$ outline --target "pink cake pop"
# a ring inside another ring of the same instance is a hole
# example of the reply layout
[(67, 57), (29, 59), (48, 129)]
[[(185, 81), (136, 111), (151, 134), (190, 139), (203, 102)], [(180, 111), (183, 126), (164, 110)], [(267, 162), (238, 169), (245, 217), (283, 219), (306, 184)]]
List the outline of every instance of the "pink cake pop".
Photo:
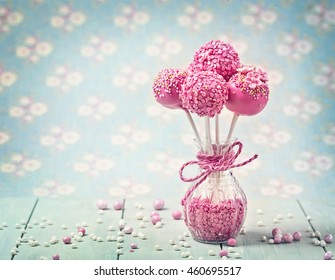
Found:
[(193, 59), (193, 63), (190, 64), (189, 69), (190, 72), (195, 72), (207, 70), (218, 73), (220, 75), (227, 81), (231, 78), (230, 77), (236, 73), (236, 69), (240, 66), (240, 62), (238, 54), (232, 46), (219, 40), (213, 40), (200, 47), (200, 48), (195, 54)]
[(183, 85), (183, 89), (180, 96), (181, 98), (183, 107), (194, 113), (195, 113), (202, 117), (205, 116), (212, 117), (216, 114), (220, 113), (228, 97), (228, 89), (227, 84), (222, 76), (214, 72), (208, 71), (201, 71), (197, 72), (192, 72), (188, 75), (184, 84)]
[(164, 69), (160, 71), (154, 80), (153, 89), (155, 96), (157, 102), (166, 107), (171, 109), (175, 109), (182, 108), (182, 103), (179, 97), (180, 92), (182, 84), (187, 76), (187, 72), (181, 69), (176, 69), (170, 68), (168, 69)]
[(256, 114), (262, 111), (266, 105), (268, 101), (269, 91), (267, 74), (260, 69), (256, 69), (256, 67), (244, 66), (237, 70), (238, 72), (234, 75), (233, 75), (229, 81), (229, 90), (228, 99), (225, 105), (227, 109), (239, 115), (244, 115), (251, 116)]

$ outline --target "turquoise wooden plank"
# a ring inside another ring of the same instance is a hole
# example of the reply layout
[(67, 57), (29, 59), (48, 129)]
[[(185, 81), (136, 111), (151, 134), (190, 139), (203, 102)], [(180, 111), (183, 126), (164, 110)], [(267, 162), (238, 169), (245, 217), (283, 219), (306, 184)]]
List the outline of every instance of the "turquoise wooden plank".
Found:
[[(197, 259), (219, 259), (218, 254), (220, 250), (220, 245), (205, 244), (194, 241), (192, 237), (190, 237), (189, 232), (183, 220), (174, 220), (171, 215), (172, 211), (177, 210), (183, 210), (178, 201), (170, 199), (165, 199), (165, 209), (158, 211), (162, 219), (162, 227), (159, 228), (151, 223), (150, 216), (151, 212), (154, 211), (153, 204), (154, 199), (147, 197), (139, 199), (127, 199), (125, 207), (124, 218), (126, 222), (139, 236), (135, 237), (132, 235), (126, 235), (123, 253), (119, 258), (123, 260), (145, 259), (143, 260), (160, 259), (186, 259), (190, 258)], [(146, 222), (136, 218), (140, 214), (150, 220)], [(139, 247), (132, 252), (130, 246), (131, 243), (136, 243)], [(146, 237), (143, 241), (140, 237), (143, 233)], [(207, 254), (211, 249), (214, 253), (214, 255)], [(172, 239), (174, 241), (174, 245), (169, 244)], [(178, 246), (178, 250), (173, 249), (175, 245)], [(160, 250), (156, 250), (156, 246), (159, 246)], [(139, 209), (138, 205), (142, 205)]]
[[(122, 212), (111, 209), (100, 211), (96, 208), (96, 201), (89, 199), (49, 199), (40, 199), (32, 217), (33, 228), (28, 228), (26, 234), (27, 238), (32, 236), (41, 244), (33, 247), (27, 243), (23, 243), (19, 248), (19, 252), (15, 259), (26, 260), (40, 259), (44, 257), (51, 259), (54, 254), (59, 254), (61, 258), (71, 260), (92, 259), (96, 260), (103, 259), (117, 259), (116, 248), (116, 242), (107, 242), (106, 237), (110, 235), (116, 235), (118, 231), (108, 231), (111, 224), (116, 230)], [(76, 233), (77, 225), (87, 224), (86, 231), (86, 235), (82, 237), (82, 241), (78, 242), (72, 239), (72, 244), (65, 245), (62, 241), (62, 237)], [(57, 237), (59, 242), (48, 247), (44, 246), (45, 241), (49, 243), (53, 236)], [(90, 238), (90, 234), (96, 235), (98, 242)], [(72, 248), (73, 243), (77, 244), (77, 248)]]
[[(333, 202), (327, 204), (323, 199), (317, 200), (316, 199), (312, 201), (308, 200), (303, 200), (305, 201), (300, 200), (299, 202), (303, 210), (306, 217), (311, 225), (312, 229), (321, 233), (321, 237), (320, 240), (322, 240), (326, 234), (332, 234), (334, 238), (335, 238), (335, 216), (334, 218), (335, 208), (335, 203)], [(324, 251), (330, 251), (335, 255), (335, 239), (334, 240), (332, 244), (328, 244), (324, 247)]]
[[(0, 248), (1, 246), (0, 255), (0, 260), (8, 260), (12, 258), (12, 256), (10, 252), (12, 248), (16, 247), (16, 242), (18, 237), (21, 237), (22, 233), (28, 221), (30, 215), (34, 206), (36, 199), (34, 198), (0, 198)], [(3, 222), (4, 223), (8, 226), (4, 226)]]
[[(296, 200), (282, 199), (271, 199), (271, 201), (249, 199), (247, 218), (245, 224), (246, 234), (238, 236), (237, 240), (239, 245), (236, 249), (244, 259), (251, 259), (256, 260), (260, 259), (275, 260), (304, 260), (306, 259), (319, 260), (322, 253), (322, 249), (313, 245), (312, 240), (310, 236), (310, 232), (305, 232), (309, 225), (304, 214), (300, 208)], [(281, 229), (283, 233), (288, 232), (293, 234), (296, 231), (300, 231), (303, 235), (303, 239), (299, 242), (276, 244), (272, 244), (260, 241), (263, 235), (271, 239), (272, 229), (277, 227)], [(258, 214), (258, 210), (262, 210), (263, 214)], [(258, 226), (262, 224), (264, 226)]]

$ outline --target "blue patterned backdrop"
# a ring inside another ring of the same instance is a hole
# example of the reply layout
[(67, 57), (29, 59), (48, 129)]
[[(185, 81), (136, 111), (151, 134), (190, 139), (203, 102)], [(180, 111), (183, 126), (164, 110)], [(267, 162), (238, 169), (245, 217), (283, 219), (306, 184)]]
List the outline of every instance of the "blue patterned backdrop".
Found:
[[(166, 109), (155, 102), (151, 88), (154, 77), (161, 69), (171, 67), (186, 68), (198, 48), (209, 40), (218, 39), (231, 43), (238, 52), (243, 63), (256, 65), (268, 72), (270, 83), (270, 100), (265, 110), (257, 116), (239, 118), (235, 134), (245, 145), (241, 160), (257, 153), (261, 156), (254, 162), (234, 172), (248, 195), (266, 197), (333, 199), (335, 194), (334, 158), (335, 144), (335, 1), (239, 1), (235, 0), (197, 1), (155, 0), (151, 1), (71, 0), (1, 0), (0, 5), (0, 196), (100, 197), (171, 196), (178, 201), (188, 186), (179, 180), (178, 171), (181, 164), (194, 158), (196, 150), (193, 143), (194, 136), (183, 112)], [(221, 134), (227, 134), (232, 113), (222, 110)], [(203, 119), (193, 116), (199, 128), (203, 132)]]

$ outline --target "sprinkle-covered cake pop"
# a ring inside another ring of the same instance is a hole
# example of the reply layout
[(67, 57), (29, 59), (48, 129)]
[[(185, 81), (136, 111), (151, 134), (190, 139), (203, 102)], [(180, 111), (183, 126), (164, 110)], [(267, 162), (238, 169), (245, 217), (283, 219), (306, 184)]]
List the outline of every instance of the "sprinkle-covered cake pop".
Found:
[(195, 113), (202, 117), (205, 116), (214, 117), (214, 115), (220, 113), (228, 97), (228, 89), (227, 84), (222, 76), (214, 72), (208, 71), (201, 71), (197, 72), (191, 72), (187, 77), (183, 85), (183, 89), (180, 96), (182, 101), (182, 106), (187, 109), (191, 112)]
[(172, 109), (182, 108), (182, 103), (179, 97), (181, 91), (182, 85), (187, 75), (187, 71), (180, 69), (169, 68), (164, 70), (160, 71), (154, 80), (153, 89), (154, 94), (157, 102), (166, 107)]
[(217, 73), (223, 77), (227, 82), (230, 78), (230, 77), (236, 73), (236, 69), (240, 66), (240, 60), (238, 54), (232, 46), (219, 40), (213, 40), (200, 47), (200, 48), (195, 54), (193, 59), (193, 63), (190, 64), (189, 69), (190, 72), (194, 72), (206, 70), (212, 71)]
[(251, 116), (256, 114), (262, 111), (266, 105), (268, 101), (269, 93), (269, 88), (267, 82), (268, 81), (267, 74), (260, 69), (255, 68), (257, 67), (245, 66), (240, 67), (242, 68), (237, 69), (237, 73), (231, 77), (228, 84), (229, 90), (228, 99), (225, 105), (227, 109), (237, 114)]

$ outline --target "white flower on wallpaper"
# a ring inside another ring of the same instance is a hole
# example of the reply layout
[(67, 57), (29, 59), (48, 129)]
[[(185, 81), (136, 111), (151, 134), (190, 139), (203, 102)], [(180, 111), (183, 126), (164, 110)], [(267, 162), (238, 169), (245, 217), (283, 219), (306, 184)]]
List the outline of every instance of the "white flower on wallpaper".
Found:
[(118, 133), (113, 133), (111, 136), (111, 141), (113, 145), (120, 146), (125, 148), (128, 150), (134, 150), (139, 147), (138, 146), (146, 144), (150, 139), (151, 138), (151, 134), (146, 130), (140, 129), (134, 126), (124, 124), (126, 125), (121, 126)]
[(272, 64), (267, 65), (263, 65), (259, 64), (258, 67), (264, 71), (267, 72), (269, 81), (268, 82), (270, 88), (270, 92), (272, 87), (280, 85), (283, 82), (284, 78), (284, 74), (278, 70), (275, 69)]
[(294, 117), (304, 122), (309, 121), (312, 117), (317, 115), (321, 112), (322, 108), (321, 104), (315, 101), (311, 100), (308, 99), (301, 95), (294, 95), (296, 96), (291, 97), (288, 103), (284, 105), (283, 110), (285, 114), (285, 115)]
[(318, 29), (318, 30), (327, 32), (328, 31), (332, 31), (335, 26), (335, 11), (334, 7), (333, 10), (324, 3), (317, 3), (315, 4), (310, 6), (308, 10), (305, 15), (305, 21), (308, 25), (313, 26)]
[(32, 190), (33, 194), (38, 197), (52, 197), (67, 196), (72, 194), (76, 191), (76, 187), (72, 186), (74, 185), (62, 183), (56, 180), (48, 180), (44, 182), (43, 186), (34, 188)]
[(247, 51), (249, 47), (246, 41), (242, 39), (238, 39), (237, 40), (236, 35), (231, 36), (225, 35), (221, 35), (217, 36), (218, 40), (222, 40), (224, 42), (231, 44), (234, 48), (239, 54), (243, 54)]
[(293, 196), (295, 196), (303, 192), (304, 191), (303, 187), (297, 184), (291, 183), (286, 183), (279, 179), (271, 179), (266, 186), (262, 187), (260, 190), (263, 195), (268, 196), (276, 196), (285, 198), (289, 198)]
[(10, 140), (10, 135), (8, 133), (1, 131), (0, 132), (0, 145), (2, 145), (6, 143)]
[(118, 197), (127, 198), (137, 197), (139, 195), (145, 195), (149, 193), (152, 189), (150, 185), (136, 181), (128, 179), (120, 179), (117, 185), (115, 187), (114, 185), (109, 187), (108, 190), (109, 194), (114, 197)]
[(289, 143), (291, 140), (291, 135), (288, 131), (280, 129), (277, 128), (272, 125), (266, 124), (259, 124), (258, 129), (258, 131), (253, 131), (253, 133), (251, 136), (252, 141), (257, 144), (261, 145), (265, 147), (275, 148), (279, 148), (282, 145)]
[(334, 165), (333, 158), (327, 155), (321, 154), (319, 154), (314, 152), (304, 151), (306, 152), (302, 152), (299, 158), (293, 161), (293, 168), (298, 172), (306, 172), (311, 175), (318, 176), (322, 175), (323, 172), (326, 172), (332, 169), (333, 165)]
[[(13, 27), (18, 25), (23, 21), (24, 17), (22, 13), (15, 11), (14, 11), (8, 7), (2, 6), (0, 6), (0, 34), (3, 33), (8, 33), (11, 29)], [(1, 1), (0, 3), (1, 5)]]
[(92, 153), (91, 153), (84, 155), (81, 160), (76, 162), (73, 164), (73, 168), (76, 172), (86, 174), (93, 177), (99, 176), (102, 172), (107, 172), (111, 170), (114, 166), (114, 160), (109, 157), (100, 156), (100, 155)]
[(9, 109), (9, 114), (12, 118), (16, 118), (26, 123), (30, 123), (34, 121), (34, 119), (43, 116), (48, 110), (48, 108), (46, 104), (41, 102), (36, 102), (30, 97), (22, 96), (19, 100), (18, 104), (15, 106), (11, 106)]
[(11, 87), (12, 85), (16, 83), (17, 79), (17, 74), (11, 71), (6, 71), (0, 64), (0, 93), (7, 87)]
[(82, 12), (73, 10), (71, 6), (67, 5), (63, 5), (59, 7), (58, 11), (58, 15), (54, 16), (51, 17), (50, 22), (52, 27), (61, 29), (67, 32), (72, 32), (75, 28), (76, 27), (80, 26), (85, 23), (86, 19), (86, 15)]
[(314, 48), (311, 42), (307, 39), (301, 38), (297, 35), (293, 33), (287, 33), (283, 35), (283, 36), (280, 40), (280, 41), (276, 46), (276, 51), (278, 55), (283, 56), (289, 57), (294, 60), (297, 61), (301, 60), (304, 56), (308, 55), (313, 49)]
[(320, 66), (315, 68), (318, 69), (318, 73), (314, 74), (313, 77), (313, 82), (316, 86), (323, 87), (328, 91), (334, 92), (335, 90), (335, 67), (331, 64), (323, 64)]
[(178, 114), (180, 117), (180, 112), (177, 111), (179, 110), (172, 110), (158, 105), (158, 103), (154, 103), (156, 104), (151, 104), (147, 106), (146, 105), (145, 111), (146, 113), (149, 117), (154, 119), (159, 122), (168, 123), (174, 120)]
[(198, 30), (204, 25), (206, 25), (213, 21), (213, 14), (207, 10), (203, 10), (196, 5), (187, 5), (184, 9), (183, 14), (179, 15), (177, 19), (179, 25), (183, 27), (188, 27), (194, 30)]
[[(241, 167), (237, 168), (235, 168), (232, 170), (236, 178), (245, 177), (249, 176), (255, 172), (260, 172), (259, 170), (262, 166), (262, 161), (261, 156), (251, 162)], [(236, 159), (236, 163), (240, 163), (246, 161), (251, 158), (255, 154), (251, 152), (253, 151), (249, 151), (247, 152), (243, 151), (240, 156)]]
[(57, 66), (54, 70), (53, 74), (48, 76), (47, 75), (46, 82), (47, 86), (52, 88), (56, 88), (64, 92), (68, 91), (73, 87), (80, 85), (83, 81), (84, 77), (81, 73), (77, 71), (73, 71), (64, 66)]
[(40, 169), (41, 165), (41, 163), (39, 160), (31, 158), (28, 157), (23, 154), (17, 153), (18, 154), (13, 154), (8, 162), (1, 163), (0, 167), (0, 171), (3, 173), (13, 174), (16, 176), (20, 177), (25, 176), (27, 172), (35, 172)]
[(150, 16), (147, 12), (139, 10), (135, 7), (131, 5), (126, 5), (122, 7), (122, 8), (118, 14), (118, 15), (114, 17), (114, 24), (118, 27), (125, 28), (129, 30), (133, 31), (137, 30), (138, 27), (146, 25), (149, 21), (150, 20)]
[(251, 26), (256, 29), (262, 31), (264, 30), (271, 25), (276, 21), (278, 16), (277, 15), (275, 11), (269, 9), (265, 9), (265, 8), (258, 4), (252, 4), (248, 6), (248, 7), (245, 11), (241, 17), (242, 24), (247, 26)]
[(159, 152), (154, 155), (156, 156), (151, 157), (152, 161), (147, 162), (146, 167), (149, 172), (157, 172), (166, 176), (178, 176), (179, 169), (180, 169), (182, 165), (186, 162), (185, 159), (180, 158), (170, 154), (171, 153), (165, 152)]
[(102, 100), (95, 96), (93, 96), (88, 98), (86, 104), (80, 105), (78, 108), (78, 113), (80, 116), (90, 118), (95, 120), (96, 121), (101, 121), (102, 119), (111, 115), (115, 112), (116, 108), (116, 106), (112, 101)]
[(80, 138), (80, 134), (74, 131), (65, 130), (62, 126), (55, 126), (50, 129), (48, 134), (42, 135), (40, 137), (40, 141), (41, 145), (55, 148), (55, 149), (60, 151), (65, 150), (68, 145), (72, 145), (76, 144), (79, 140)]
[(138, 70), (131, 66), (129, 66), (123, 65), (120, 70), (120, 74), (116, 75), (113, 76), (112, 81), (113, 85), (117, 87), (124, 88), (130, 91), (134, 91), (140, 86), (142, 86), (149, 82), (150, 77), (149, 73), (143, 70)]
[(46, 57), (52, 52), (53, 48), (52, 44), (50, 42), (44, 41), (35, 36), (28, 36), (22, 44), (16, 47), (16, 54), (18, 58), (25, 58), (34, 63), (39, 62), (42, 57)]
[[(333, 123), (328, 127), (327, 131), (322, 137), (324, 143), (329, 146), (335, 146), (335, 123)], [(1, 136), (0, 138), (1, 140)]]
[(108, 40), (100, 36), (91, 36), (87, 43), (83, 46), (82, 46), (80, 51), (82, 56), (85, 57), (89, 58), (93, 58), (97, 61), (104, 61), (106, 57), (111, 55), (115, 53), (117, 49), (117, 45), (114, 41)]
[(154, 35), (152, 39), (146, 47), (146, 52), (148, 56), (156, 57), (165, 61), (170, 59), (172, 57), (178, 55), (181, 51), (183, 47), (181, 43), (177, 40), (169, 39), (168, 37), (159, 34), (155, 35)]

